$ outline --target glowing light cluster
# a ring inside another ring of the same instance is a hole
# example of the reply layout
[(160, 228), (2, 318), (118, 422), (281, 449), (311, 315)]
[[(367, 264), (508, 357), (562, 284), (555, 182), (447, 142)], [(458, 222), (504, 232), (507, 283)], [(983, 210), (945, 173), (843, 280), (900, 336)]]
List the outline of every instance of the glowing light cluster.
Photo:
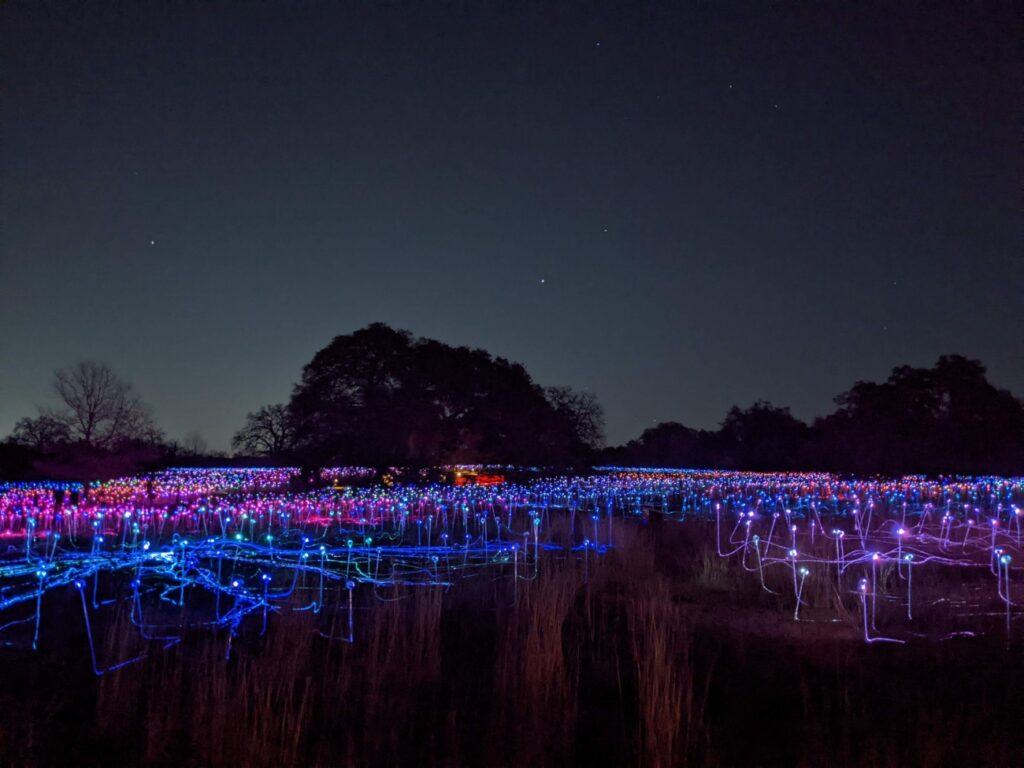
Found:
[[(944, 636), (968, 634), (995, 612), (1008, 631), (1020, 613), (1014, 600), (1021, 549), (1024, 478), (852, 479), (817, 473), (749, 473), (696, 470), (602, 468), (589, 475), (549, 477), (534, 473), (530, 481), (497, 485), (369, 484), (371, 469), (335, 468), (321, 472), (322, 489), (289, 491), (300, 470), (292, 468), (255, 469), (182, 469), (84, 486), (49, 483), (0, 485), (0, 608), (9, 618), (0, 631), (37, 646), (44, 595), (58, 589), (77, 589), (97, 675), (138, 658), (100, 663), (92, 641), (92, 618), (103, 606), (128, 601), (132, 624), (144, 642), (176, 643), (187, 631), (224, 631), (226, 655), (241, 632), (265, 631), (270, 617), (282, 611), (308, 611), (325, 616), (323, 634), (341, 641), (354, 641), (354, 596), (358, 591), (367, 605), (391, 587), (445, 588), (468, 578), (506, 579), (517, 591), (520, 580), (535, 579), (547, 557), (576, 558), (585, 566), (615, 543), (616, 520), (633, 525), (652, 516), (714, 529), (716, 554), (737, 563), (799, 621), (856, 620), (866, 642), (901, 641), (928, 633), (915, 616), (947, 608), (955, 620)], [(934, 574), (955, 574), (952, 591), (935, 592)]]
[[(944, 628), (938, 639), (971, 635), (998, 616), (1010, 634), (1013, 620), (1024, 615), (1010, 595), (1021, 551), (1024, 481), (1020, 478), (955, 478), (942, 481), (909, 476), (898, 480), (825, 480), (783, 483), (758, 492), (744, 484), (716, 497), (714, 510), (717, 555), (738, 560), (745, 571), (757, 574), (764, 592), (790, 593), (794, 620), (806, 620), (800, 609), (814, 606), (820, 621), (839, 621), (847, 614), (852, 596), (865, 642), (898, 642), (935, 635), (935, 627)], [(816, 606), (807, 598), (806, 579), (821, 579)], [(790, 577), (791, 588), (767, 581), (772, 572), (780, 570)], [(914, 582), (928, 575), (928, 593), (915, 597)], [(926, 624), (913, 619), (922, 607), (932, 612)], [(885, 614), (887, 635), (879, 631), (880, 611)]]
[[(68, 586), (81, 592), (82, 611), (97, 675), (123, 664), (103, 665), (95, 658), (90, 615), (109, 603), (130, 599), (132, 621), (142, 638), (174, 643), (193, 628), (227, 629), (227, 654), (244, 620), (255, 613), (264, 632), (269, 616), (281, 610), (347, 612), (348, 632), (335, 639), (353, 640), (353, 593), (360, 585), (438, 587), (484, 572), (505, 575), (515, 583), (536, 577), (542, 554), (550, 550), (584, 552), (584, 557), (604, 551), (596, 521), (592, 537), (571, 533), (565, 545), (549, 541), (552, 506), (527, 488), (514, 486), (401, 486), (331, 487), (302, 492), (285, 491), (298, 470), (176, 470), (150, 477), (126, 478), (72, 490), (34, 483), (8, 487), (0, 497), (0, 536), (7, 541), (7, 552), (0, 564), (0, 610), (32, 611), (1, 626), (0, 632), (22, 625), (32, 626), (32, 646), (37, 645), (44, 594)], [(321, 481), (366, 477), (368, 470), (343, 468), (324, 471)], [(159, 618), (170, 605), (186, 611), (165, 627)], [(575, 527), (575, 508), (569, 522)]]

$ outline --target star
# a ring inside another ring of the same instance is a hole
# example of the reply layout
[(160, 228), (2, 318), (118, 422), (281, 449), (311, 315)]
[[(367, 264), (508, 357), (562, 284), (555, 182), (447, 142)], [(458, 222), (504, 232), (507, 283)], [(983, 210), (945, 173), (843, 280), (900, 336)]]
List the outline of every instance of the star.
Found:
[(150, 240), (150, 245), (153, 246), (155, 245), (155, 240)]
[(543, 278), (541, 278), (540, 281), (541, 284), (545, 284), (546, 282), (547, 281)]

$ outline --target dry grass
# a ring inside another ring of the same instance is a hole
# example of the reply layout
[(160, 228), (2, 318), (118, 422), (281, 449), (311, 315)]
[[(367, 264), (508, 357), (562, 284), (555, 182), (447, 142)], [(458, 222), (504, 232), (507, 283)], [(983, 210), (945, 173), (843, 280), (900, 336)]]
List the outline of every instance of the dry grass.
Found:
[[(998, 642), (866, 647), (859, 640), (859, 605), (851, 590), (859, 575), (850, 572), (839, 589), (832, 571), (806, 583), (806, 621), (792, 621), (792, 586), (785, 568), (769, 569), (767, 594), (754, 573), (717, 557), (706, 526), (653, 523), (648, 527), (619, 525), (615, 549), (585, 566), (579, 557), (548, 555), (536, 575), (526, 568), (516, 590), (508, 579), (468, 579), (447, 591), (427, 588), (356, 589), (355, 643), (346, 643), (347, 613), (344, 591), (334, 591), (321, 614), (285, 610), (271, 617), (267, 635), (259, 637), (259, 620), (247, 620), (226, 663), (227, 633), (197, 632), (171, 648), (140, 641), (128, 622), (127, 600), (96, 613), (94, 625), (101, 664), (148, 651), (146, 660), (97, 679), (88, 670), (74, 602), (49, 608), (44, 638), (60, 634), (59, 620), (68, 626), (69, 639), (37, 654), (24, 653), (6, 666), (3, 706), (8, 715), (0, 731), (0, 762), (7, 764), (280, 765), (560, 765), (583, 763), (656, 766), (733, 764), (801, 765), (1014, 764), (1023, 752), (1013, 724), (1024, 714), (1015, 694), (1024, 680), (1024, 666)], [(923, 570), (914, 576), (916, 629), (953, 627), (939, 598), (961, 586)], [(906, 626), (899, 574), (886, 571), (880, 577), (879, 628)], [(175, 624), (180, 616), (171, 608), (149, 612), (149, 620)]]

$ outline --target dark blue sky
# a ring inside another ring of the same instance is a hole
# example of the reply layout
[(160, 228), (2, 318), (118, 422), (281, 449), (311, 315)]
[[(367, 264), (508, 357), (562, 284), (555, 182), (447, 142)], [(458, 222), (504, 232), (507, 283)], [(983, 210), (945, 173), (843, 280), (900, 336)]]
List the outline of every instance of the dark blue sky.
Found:
[(473, 345), (524, 363), (538, 382), (591, 389), (606, 406), (610, 441), (625, 441), (660, 419), (713, 427), (731, 405), (767, 398), (807, 418), (829, 411), (832, 397), (858, 379), (882, 379), (898, 363), (929, 364), (942, 352), (981, 358), (996, 383), (1024, 395), (1024, 282), (1021, 15), (1013, 3), (681, 3), (616, 5), (456, 3), (7, 3), (0, 10), (5, 35), (0, 228), (0, 436), (45, 400), (51, 370), (84, 357), (106, 360), (135, 385), (173, 438), (195, 429), (223, 449), (249, 409), (286, 398), (304, 363), (333, 337), (378, 319), (450, 343)]

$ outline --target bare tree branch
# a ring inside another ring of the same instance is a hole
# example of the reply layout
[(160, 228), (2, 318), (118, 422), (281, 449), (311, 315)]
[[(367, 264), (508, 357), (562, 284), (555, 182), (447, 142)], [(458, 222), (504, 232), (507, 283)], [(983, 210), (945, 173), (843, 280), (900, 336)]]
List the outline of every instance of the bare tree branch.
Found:
[(256, 411), (248, 414), (245, 426), (234, 435), (232, 442), (233, 449), (239, 452), (254, 455), (278, 456), (292, 449), (294, 445), (295, 431), (286, 406), (278, 404), (263, 407)]
[(566, 386), (546, 387), (545, 395), (550, 404), (569, 420), (577, 438), (584, 446), (594, 449), (604, 446), (604, 428), (605, 420), (603, 407), (592, 393), (578, 391)]
[(108, 364), (91, 361), (82, 361), (72, 366), (55, 371), (53, 389), (64, 406), (51, 415), (66, 426), (69, 441), (80, 442), (96, 448), (113, 449), (126, 442), (135, 441), (150, 443), (158, 441), (162, 438), (150, 408), (133, 393), (130, 384), (117, 376)]

